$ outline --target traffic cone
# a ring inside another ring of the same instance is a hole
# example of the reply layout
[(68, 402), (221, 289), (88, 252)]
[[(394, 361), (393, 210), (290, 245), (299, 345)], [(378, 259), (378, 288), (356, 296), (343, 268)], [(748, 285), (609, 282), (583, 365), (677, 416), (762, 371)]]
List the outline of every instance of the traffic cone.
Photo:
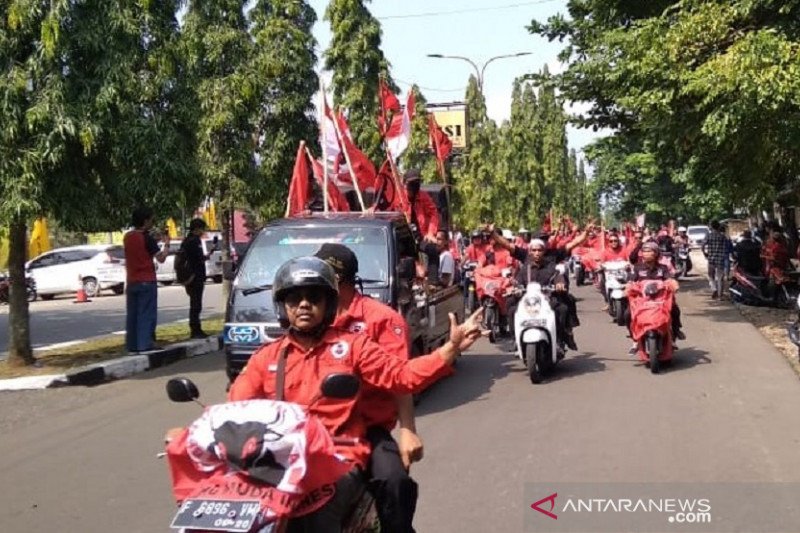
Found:
[(83, 283), (82, 277), (80, 274), (78, 277), (78, 284), (75, 301), (72, 303), (86, 303), (90, 302), (86, 294)]

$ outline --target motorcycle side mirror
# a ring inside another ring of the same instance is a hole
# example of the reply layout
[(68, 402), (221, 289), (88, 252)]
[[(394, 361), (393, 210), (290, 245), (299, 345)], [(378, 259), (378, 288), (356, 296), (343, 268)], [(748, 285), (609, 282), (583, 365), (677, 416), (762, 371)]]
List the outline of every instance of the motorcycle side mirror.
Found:
[(397, 267), (397, 274), (400, 279), (406, 281), (411, 281), (414, 279), (416, 272), (416, 264), (414, 258), (410, 257), (401, 258)]
[(360, 381), (355, 375), (346, 373), (335, 373), (326, 376), (321, 386), (321, 393), (323, 397), (337, 399), (351, 399), (356, 397), (360, 388)]
[(188, 378), (173, 378), (168, 381), (166, 385), (167, 394), (170, 400), (174, 402), (181, 403), (196, 401), (199, 397), (199, 391), (196, 385)]

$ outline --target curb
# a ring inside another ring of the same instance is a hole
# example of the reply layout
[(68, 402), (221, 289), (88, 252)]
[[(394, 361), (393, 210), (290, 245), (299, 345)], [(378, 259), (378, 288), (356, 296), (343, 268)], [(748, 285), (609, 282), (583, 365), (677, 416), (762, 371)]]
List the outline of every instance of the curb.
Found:
[(93, 386), (117, 379), (122, 379), (140, 373), (172, 364), (180, 360), (218, 351), (223, 347), (219, 336), (213, 336), (206, 339), (185, 341), (167, 346), (161, 349), (146, 353), (122, 357), (81, 367), (65, 374), (32, 376), (0, 380), (0, 391), (28, 390), (80, 385), (85, 386)]

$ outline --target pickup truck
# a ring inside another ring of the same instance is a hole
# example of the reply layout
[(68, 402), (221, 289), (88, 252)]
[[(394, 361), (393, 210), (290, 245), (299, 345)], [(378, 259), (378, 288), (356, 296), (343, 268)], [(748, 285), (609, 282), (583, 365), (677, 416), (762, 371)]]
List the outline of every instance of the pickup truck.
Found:
[(223, 335), (227, 375), (232, 382), (257, 348), (276, 339), (282, 334), (272, 302), (271, 285), (275, 272), (286, 260), (316, 253), (323, 243), (340, 243), (352, 249), (358, 258), (362, 293), (389, 305), (399, 312), (409, 324), (411, 357), (427, 353), (445, 343), (449, 335), (449, 312), (455, 313), (461, 321), (464, 313), (463, 297), (458, 286), (445, 288), (427, 285), (416, 279), (415, 263), (418, 258), (418, 251), (411, 229), (401, 213), (314, 213), (304, 217), (280, 219), (267, 224), (254, 239), (243, 262), (236, 273), (227, 305)]

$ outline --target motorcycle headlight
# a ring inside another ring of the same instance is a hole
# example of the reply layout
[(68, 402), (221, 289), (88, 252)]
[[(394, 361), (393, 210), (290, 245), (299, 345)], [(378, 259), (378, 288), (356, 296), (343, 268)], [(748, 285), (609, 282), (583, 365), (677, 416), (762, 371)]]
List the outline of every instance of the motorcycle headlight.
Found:
[(534, 315), (538, 314), (541, 307), (541, 298), (537, 296), (527, 296), (523, 298), (523, 306), (526, 314), (530, 315)]

